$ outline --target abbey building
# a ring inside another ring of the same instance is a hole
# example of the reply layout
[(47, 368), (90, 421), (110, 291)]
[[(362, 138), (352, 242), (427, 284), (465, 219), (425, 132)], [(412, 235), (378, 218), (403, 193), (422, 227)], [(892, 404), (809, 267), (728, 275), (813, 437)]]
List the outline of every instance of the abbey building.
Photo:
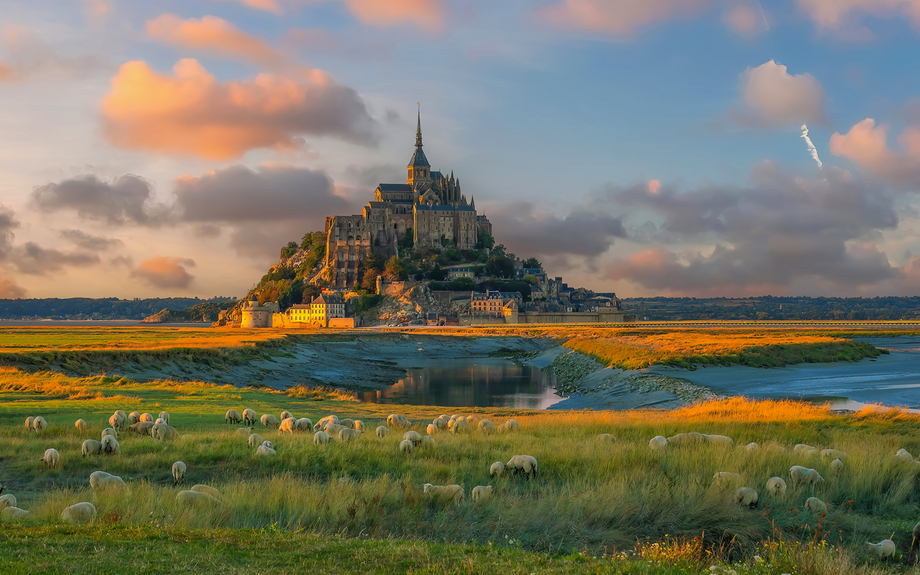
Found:
[(485, 216), (477, 214), (473, 198), (468, 202), (461, 189), (459, 178), (432, 170), (423, 148), (419, 114), (414, 152), (407, 166), (407, 180), (405, 184), (382, 183), (377, 186), (373, 200), (369, 201), (360, 215), (326, 217), (326, 254), (323, 275), (325, 280), (338, 287), (350, 287), (357, 281), (362, 260), (372, 252), (387, 258), (399, 254), (399, 242), (411, 236), (414, 247), (475, 249), (480, 232), (492, 235), (491, 224)]

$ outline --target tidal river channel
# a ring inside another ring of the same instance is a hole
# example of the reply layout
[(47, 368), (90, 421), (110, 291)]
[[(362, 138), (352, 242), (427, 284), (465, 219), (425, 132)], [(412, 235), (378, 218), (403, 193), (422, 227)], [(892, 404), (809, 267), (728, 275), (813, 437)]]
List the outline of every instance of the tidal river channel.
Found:
[(498, 358), (415, 360), (404, 377), (388, 389), (361, 393), (360, 398), (365, 402), (422, 405), (433, 405), (449, 407), (502, 407), (532, 409), (544, 409), (561, 400), (554, 392), (557, 381), (555, 375), (548, 371)]

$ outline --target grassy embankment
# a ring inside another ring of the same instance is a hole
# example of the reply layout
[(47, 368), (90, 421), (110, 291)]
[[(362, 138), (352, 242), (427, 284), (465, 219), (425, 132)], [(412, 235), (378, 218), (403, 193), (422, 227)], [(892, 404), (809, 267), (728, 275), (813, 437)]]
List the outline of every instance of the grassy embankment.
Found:
[[(825, 408), (789, 402), (748, 402), (738, 398), (669, 412), (536, 412), (478, 408), (462, 410), (500, 423), (512, 416), (522, 424), (520, 433), (470, 436), (436, 435), (437, 447), (407, 456), (398, 453), (399, 430), (380, 441), (371, 433), (393, 407), (338, 400), (334, 395), (294, 390), (289, 393), (197, 383), (140, 383), (105, 377), (73, 379), (57, 374), (27, 374), (7, 368), (0, 379), (0, 451), (3, 455), (2, 482), (34, 519), (0, 527), (0, 572), (79, 572), (92, 563), (95, 572), (131, 571), (216, 573), (288, 571), (302, 566), (322, 572), (440, 572), (582, 573), (586, 572), (699, 573), (714, 563), (722, 574), (737, 560), (739, 573), (898, 573), (899, 567), (880, 565), (860, 543), (893, 536), (902, 553), (910, 546), (910, 532), (920, 513), (919, 464), (897, 466), (891, 457), (899, 447), (920, 453), (919, 417), (907, 413), (865, 411), (849, 418), (832, 414)], [(370, 431), (353, 443), (314, 447), (309, 434), (291, 436), (259, 428), (255, 430), (276, 444), (277, 458), (257, 459), (243, 436), (223, 423), (223, 413), (230, 407), (277, 414), (283, 409), (315, 419), (330, 412), (363, 419)], [(181, 438), (167, 444), (123, 432), (120, 457), (80, 457), (80, 443), (98, 436), (115, 408), (146, 412), (170, 411)], [(178, 459), (190, 467), (186, 484), (209, 483), (223, 491), (221, 507), (190, 509), (177, 505), (169, 467)], [(442, 506), (423, 499), (420, 485), (426, 482), (438, 484), (495, 485), (495, 496), (487, 503)], [(762, 492), (765, 481), (774, 474), (786, 477), (793, 463), (816, 467), (827, 481), (818, 487), (799, 489), (778, 500)], [(740, 508), (709, 485), (715, 471), (739, 472), (747, 485), (762, 491), (759, 509)], [(691, 430), (730, 435), (738, 447), (699, 445), (651, 452), (648, 438)], [(535, 456), (541, 464), (537, 480), (489, 479), (489, 464), (521, 452)], [(790, 449), (796, 442), (841, 449), (851, 454), (843, 476), (833, 477), (827, 460), (796, 457)], [(77, 501), (93, 501), (99, 510), (95, 524), (76, 528), (60, 526), (60, 510)], [(131, 489), (94, 495), (88, 487), (88, 475), (98, 468), (123, 476)], [(438, 408), (399, 407), (421, 432)], [(830, 503), (826, 518), (805, 511), (803, 501), (812, 494)], [(39, 460), (48, 446), (60, 450), (64, 467), (48, 471)], [(44, 415), (51, 427), (41, 434), (27, 432), (22, 422), (28, 415)], [(79, 416), (91, 425), (84, 435), (72, 426)], [(613, 433), (616, 443), (597, 441), (598, 433)], [(750, 453), (741, 447), (752, 440), (763, 446)]]

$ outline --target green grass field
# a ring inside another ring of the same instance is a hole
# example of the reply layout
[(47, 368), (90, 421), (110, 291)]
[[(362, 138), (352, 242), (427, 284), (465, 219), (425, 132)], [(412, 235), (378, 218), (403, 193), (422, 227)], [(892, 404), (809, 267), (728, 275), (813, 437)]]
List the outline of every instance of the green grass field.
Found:
[[(752, 402), (734, 399), (674, 411), (588, 412), (531, 412), (501, 409), (465, 409), (460, 412), (501, 423), (511, 417), (521, 422), (521, 432), (462, 436), (438, 432), (435, 448), (400, 454), (401, 429), (380, 440), (372, 432), (394, 408), (337, 399), (334, 393), (305, 390), (289, 394), (200, 383), (139, 383), (112, 377), (73, 379), (57, 374), (27, 374), (9, 368), (0, 374), (0, 483), (33, 518), (0, 526), (0, 573), (95, 572), (275, 573), (303, 567), (321, 572), (697, 573), (884, 573), (905, 571), (897, 562), (880, 562), (861, 543), (893, 536), (903, 561), (920, 513), (919, 464), (897, 464), (892, 457), (900, 447), (920, 454), (919, 417), (907, 413), (869, 410), (852, 416), (833, 415), (824, 407), (788, 402)], [(257, 427), (255, 431), (275, 444), (277, 458), (257, 458), (236, 426), (224, 425), (225, 410), (246, 408), (277, 415), (285, 409), (314, 420), (331, 413), (363, 420), (369, 431), (354, 442), (314, 446), (311, 433), (291, 435)], [(97, 439), (114, 409), (153, 413), (168, 410), (181, 437), (166, 443), (124, 432), (120, 435), (122, 456), (80, 456), (80, 445), (85, 438)], [(801, 488), (777, 499), (765, 494), (762, 486), (773, 474), (787, 478), (794, 463), (816, 468), (827, 480), (816, 488)], [(761, 493), (757, 509), (741, 508), (710, 484), (716, 471), (736, 472)], [(687, 430), (734, 437), (735, 447), (704, 444), (650, 451), (649, 438)], [(536, 456), (541, 469), (537, 479), (489, 478), (489, 465), (521, 453)], [(197, 482), (212, 485), (224, 494), (220, 507), (190, 508), (176, 504), (176, 492)], [(832, 476), (827, 459), (798, 457), (791, 450), (797, 442), (845, 451), (850, 455), (843, 475)], [(425, 483), (463, 485), (468, 497), (459, 505), (444, 505), (424, 498), (421, 485)], [(59, 519), (62, 508), (80, 501), (93, 501), (98, 511), (94, 524), (69, 528)], [(87, 478), (96, 469), (123, 476), (129, 489), (93, 493)], [(439, 412), (437, 408), (398, 407), (420, 433)], [(473, 503), (468, 495), (475, 485), (493, 485), (496, 493), (488, 503)], [(828, 502), (829, 514), (817, 517), (802, 506), (812, 494)], [(62, 469), (47, 469), (39, 460), (49, 446), (62, 453)], [(189, 465), (184, 484), (174, 487), (169, 468), (178, 459)], [(51, 424), (42, 434), (26, 430), (23, 421), (40, 414)], [(73, 426), (76, 418), (86, 419), (90, 428), (83, 434)], [(614, 443), (597, 440), (601, 432), (615, 435)], [(754, 452), (742, 447), (752, 440), (762, 446)]]

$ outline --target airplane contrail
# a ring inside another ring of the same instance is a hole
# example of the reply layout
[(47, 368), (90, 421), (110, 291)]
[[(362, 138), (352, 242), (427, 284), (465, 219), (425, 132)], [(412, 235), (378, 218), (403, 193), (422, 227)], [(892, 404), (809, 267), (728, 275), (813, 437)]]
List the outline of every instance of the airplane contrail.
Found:
[(823, 166), (823, 165), (819, 157), (817, 150), (809, 136), (807, 125), (803, 124), (801, 128), (802, 129), (802, 133), (801, 137), (805, 140), (812, 157), (816, 162), (820, 170)]

